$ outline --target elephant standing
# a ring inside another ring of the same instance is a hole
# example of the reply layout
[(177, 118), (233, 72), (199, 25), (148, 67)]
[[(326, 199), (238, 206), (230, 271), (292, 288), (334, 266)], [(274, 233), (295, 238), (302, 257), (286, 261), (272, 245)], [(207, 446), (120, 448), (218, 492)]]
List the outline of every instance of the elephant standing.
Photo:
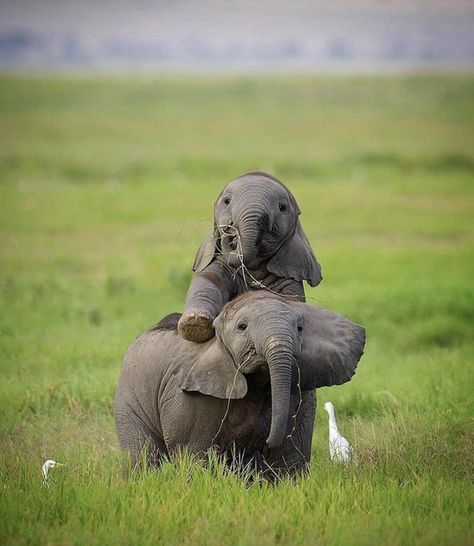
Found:
[(115, 420), (121, 447), (129, 453), (133, 464), (137, 464), (142, 450), (146, 448), (149, 464), (159, 465), (162, 457), (182, 448), (201, 456), (213, 448), (232, 461), (239, 460), (252, 461), (256, 468), (270, 478), (276, 475), (291, 475), (306, 470), (310, 461), (312, 435), (315, 413), (315, 388), (340, 384), (350, 380), (363, 353), (365, 332), (363, 328), (330, 311), (261, 291), (250, 291), (227, 303), (214, 322), (216, 336), (208, 342), (196, 344), (183, 339), (177, 333), (178, 313), (168, 315), (150, 330), (138, 337), (128, 350), (115, 398)]
[(294, 197), (280, 181), (266, 173), (252, 172), (235, 179), (222, 190), (214, 205), (214, 228), (212, 233), (202, 244), (197, 253), (193, 268), (195, 274), (188, 291), (184, 312), (178, 324), (178, 330), (182, 337), (190, 341), (205, 342), (214, 335), (212, 323), (227, 301), (252, 288), (266, 288), (275, 293), (291, 296), (300, 301), (304, 301), (303, 279), (315, 287), (321, 280), (321, 270), (299, 221), (300, 210)]

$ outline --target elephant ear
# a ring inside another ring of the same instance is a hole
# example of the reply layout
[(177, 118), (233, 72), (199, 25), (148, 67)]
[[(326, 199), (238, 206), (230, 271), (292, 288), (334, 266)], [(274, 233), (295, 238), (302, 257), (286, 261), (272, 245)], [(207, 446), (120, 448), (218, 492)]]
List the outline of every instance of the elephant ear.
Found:
[(204, 270), (213, 260), (216, 254), (218, 241), (219, 241), (219, 234), (216, 224), (213, 229), (206, 237), (199, 248), (197, 253), (195, 259), (193, 266), (193, 271), (200, 272)]
[(209, 343), (209, 346), (203, 353), (185, 376), (179, 385), (182, 390), (189, 392), (197, 392), (217, 398), (224, 399), (241, 399), (247, 394), (247, 382), (244, 375), (237, 369), (231, 356), (227, 350), (216, 337)]
[(331, 311), (306, 304), (298, 303), (297, 305), (303, 308), (304, 322), (302, 353), (299, 360), (301, 367), (301, 384), (303, 389), (312, 389), (325, 386), (339, 385), (350, 380), (355, 373), (358, 362), (363, 354), (365, 342), (365, 329), (345, 318)]
[(298, 220), (297, 226), (293, 236), (281, 246), (277, 253), (271, 258), (267, 264), (267, 270), (272, 273), (280, 277), (289, 278), (299, 281), (305, 280), (312, 286), (316, 286), (322, 281), (321, 268), (313, 253), (311, 246)]

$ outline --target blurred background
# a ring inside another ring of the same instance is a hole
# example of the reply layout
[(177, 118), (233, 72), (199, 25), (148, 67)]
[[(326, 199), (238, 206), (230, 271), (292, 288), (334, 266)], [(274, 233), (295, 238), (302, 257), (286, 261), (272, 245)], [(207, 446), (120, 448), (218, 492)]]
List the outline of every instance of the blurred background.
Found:
[(80, 0), (3, 0), (0, 4), (0, 66), (16, 70), (81, 71), (218, 71), (352, 71), (412, 69), (471, 69), (474, 58), (474, 6), (470, 0), (357, 0), (353, 1), (301, 0), (294, 2), (282, 0), (197, 1), (123, 0), (112, 1)]
[[(474, 4), (470, 1), (192, 1), (0, 0), (0, 502), (1, 544), (224, 544), (419, 545), (472, 544), (473, 408), (474, 236)], [(167, 313), (182, 310), (196, 250), (212, 224), (214, 200), (228, 181), (250, 170), (267, 170), (292, 190), (302, 210), (301, 222), (322, 266), (324, 281), (316, 288), (305, 287), (308, 301), (334, 310), (367, 327), (367, 350), (351, 383), (319, 391), (311, 475), (307, 479), (273, 488), (253, 487), (204, 471), (168, 466), (161, 472), (123, 481), (113, 421), (112, 401), (122, 358), (131, 340)], [(331, 466), (327, 446), (327, 416), (321, 407), (328, 400), (334, 402), (341, 429), (358, 451), (360, 467), (347, 469)], [(42, 488), (39, 468), (48, 457), (69, 465), (52, 472), (49, 491)]]

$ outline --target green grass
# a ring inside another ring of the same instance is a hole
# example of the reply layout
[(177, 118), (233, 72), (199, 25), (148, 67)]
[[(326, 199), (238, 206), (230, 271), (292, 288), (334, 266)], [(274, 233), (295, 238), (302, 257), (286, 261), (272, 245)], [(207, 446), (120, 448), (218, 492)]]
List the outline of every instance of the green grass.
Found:
[[(464, 76), (143, 79), (19, 78), (0, 77), (0, 469), (0, 536), (2, 544), (190, 544), (445, 545), (472, 544), (472, 491), (474, 436), (472, 422), (474, 275), (472, 218), (474, 205), (474, 77)], [(367, 351), (351, 384), (318, 391), (318, 407), (310, 478), (248, 488), (214, 463), (209, 471), (187, 459), (125, 480), (114, 430), (111, 404), (123, 354), (132, 338), (170, 311), (181, 311), (195, 251), (211, 224), (213, 200), (226, 182), (245, 171), (260, 169), (271, 171), (291, 188), (303, 210), (302, 223), (323, 267), (324, 283), (306, 292), (313, 300), (367, 326)], [(357, 468), (343, 469), (330, 463), (327, 451), (327, 420), (321, 406), (327, 399), (334, 402), (342, 430), (355, 446), (361, 460)], [(49, 491), (41, 487), (40, 466), (49, 457), (68, 464), (52, 471)]]

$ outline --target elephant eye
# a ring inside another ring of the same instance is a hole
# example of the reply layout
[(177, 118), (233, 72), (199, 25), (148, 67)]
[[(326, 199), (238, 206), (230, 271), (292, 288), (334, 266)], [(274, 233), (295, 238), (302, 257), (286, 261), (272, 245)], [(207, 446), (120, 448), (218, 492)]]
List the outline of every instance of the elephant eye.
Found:
[(279, 205), (279, 209), (282, 213), (283, 212), (287, 210), (287, 204), (284, 202), (280, 202)]
[(224, 197), (223, 201), (225, 205), (229, 205), (231, 201), (231, 200), (230, 196), (225, 196), (227, 197)]
[(237, 328), (239, 331), (245, 331), (247, 328), (247, 324), (243, 322), (239, 322), (241, 323), (238, 323)]

